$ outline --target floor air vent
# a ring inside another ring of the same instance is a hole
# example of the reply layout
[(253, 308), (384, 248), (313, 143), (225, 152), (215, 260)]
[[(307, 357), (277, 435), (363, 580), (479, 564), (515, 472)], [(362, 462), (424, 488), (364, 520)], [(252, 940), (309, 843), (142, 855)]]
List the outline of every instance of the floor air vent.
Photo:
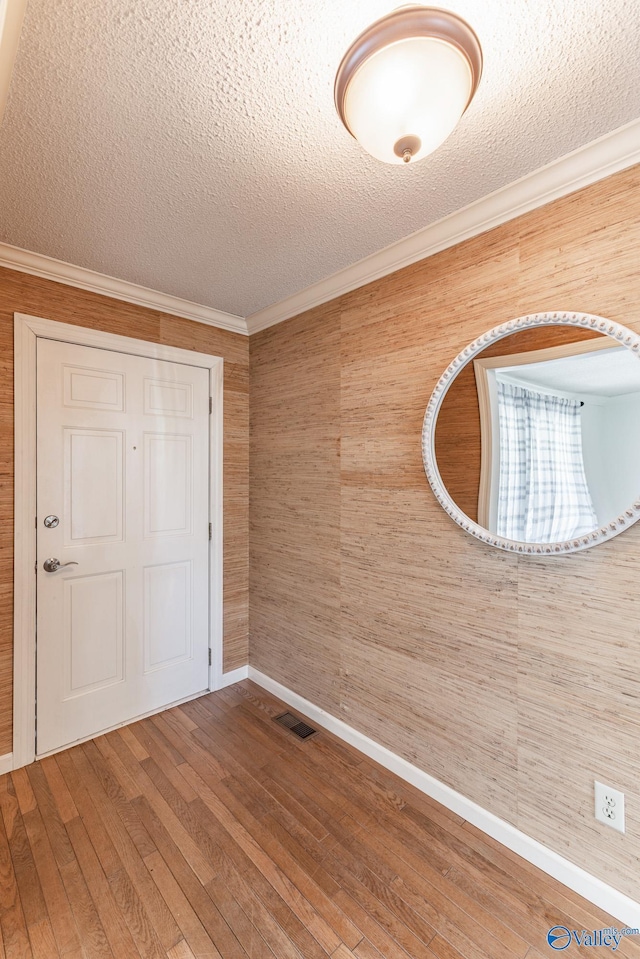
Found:
[(300, 739), (305, 739), (317, 732), (315, 729), (290, 712), (286, 712), (274, 718), (276, 722), (295, 733)]

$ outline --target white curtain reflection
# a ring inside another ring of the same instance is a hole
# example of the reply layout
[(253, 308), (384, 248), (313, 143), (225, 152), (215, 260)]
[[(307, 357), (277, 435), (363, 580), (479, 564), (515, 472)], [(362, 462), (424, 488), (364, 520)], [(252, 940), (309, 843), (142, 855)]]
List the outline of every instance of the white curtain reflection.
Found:
[(551, 395), (540, 394), (503, 382), (497, 381), (500, 440), (500, 469), (497, 520), (497, 533), (505, 538), (532, 543), (547, 543), (565, 541), (591, 532), (598, 524), (585, 476), (582, 448), (580, 402)]

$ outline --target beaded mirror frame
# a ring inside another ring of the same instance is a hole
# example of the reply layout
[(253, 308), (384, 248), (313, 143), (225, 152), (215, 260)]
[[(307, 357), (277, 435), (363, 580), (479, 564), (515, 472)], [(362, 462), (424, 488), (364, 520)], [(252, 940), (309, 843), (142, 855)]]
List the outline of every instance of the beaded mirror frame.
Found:
[(531, 314), (516, 318), (496, 327), (482, 335), (462, 350), (441, 376), (431, 396), (424, 417), (422, 435), (422, 453), (425, 472), (435, 496), (446, 513), (466, 532), (487, 544), (514, 553), (537, 555), (555, 555), (575, 552), (603, 543), (626, 530), (640, 519), (640, 476), (638, 480), (639, 493), (634, 502), (618, 517), (588, 534), (563, 542), (539, 544), (510, 540), (493, 533), (472, 520), (460, 510), (449, 494), (441, 478), (435, 455), (435, 434), (438, 414), (445, 396), (461, 370), (490, 345), (518, 331), (545, 326), (574, 326), (607, 335), (630, 350), (640, 360), (640, 336), (624, 326), (600, 316), (584, 313), (556, 311)]

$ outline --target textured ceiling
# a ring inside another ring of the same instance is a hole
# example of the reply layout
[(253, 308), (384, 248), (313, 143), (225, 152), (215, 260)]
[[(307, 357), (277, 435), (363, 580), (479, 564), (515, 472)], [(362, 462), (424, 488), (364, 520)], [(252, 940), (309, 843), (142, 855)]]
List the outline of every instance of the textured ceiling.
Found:
[(29, 0), (0, 140), (0, 240), (24, 248), (243, 316), (273, 303), (517, 179), (640, 115), (640, 4), (635, 0), (455, 0), (443, 4), (471, 22), (482, 42), (486, 67), (478, 93), (455, 133), (435, 154), (412, 167), (388, 167), (365, 155), (338, 122), (333, 103), (333, 77), (344, 50), (360, 30), (399, 4), (386, 0), (86, 0)]

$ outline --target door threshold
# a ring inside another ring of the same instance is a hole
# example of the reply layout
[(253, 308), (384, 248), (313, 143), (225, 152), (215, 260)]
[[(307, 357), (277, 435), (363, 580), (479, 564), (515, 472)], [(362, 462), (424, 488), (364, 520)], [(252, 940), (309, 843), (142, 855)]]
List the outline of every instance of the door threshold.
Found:
[(206, 689), (196, 693), (143, 713), (114, 725), (95, 732), (91, 734), (45, 752), (40, 753), (36, 753), (35, 762), (40, 760), (86, 742), (93, 740), (112, 731), (134, 723), (172, 708), (183, 704), (209, 694), (212, 690)]

